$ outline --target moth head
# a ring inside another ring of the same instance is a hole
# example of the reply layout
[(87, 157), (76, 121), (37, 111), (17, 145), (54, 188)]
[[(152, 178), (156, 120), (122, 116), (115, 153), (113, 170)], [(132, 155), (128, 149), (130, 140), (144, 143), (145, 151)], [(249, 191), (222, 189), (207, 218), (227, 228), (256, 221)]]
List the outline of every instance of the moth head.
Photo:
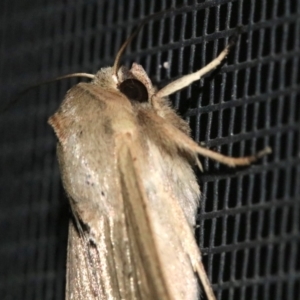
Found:
[(148, 92), (146, 88), (143, 83), (136, 79), (132, 78), (125, 80), (119, 84), (118, 88), (122, 94), (123, 94), (129, 99), (132, 101), (143, 103), (148, 101)]
[(112, 70), (112, 78), (116, 85), (118, 90), (123, 94), (132, 102), (136, 102), (140, 103), (149, 102), (150, 98), (154, 93), (152, 84), (145, 71), (142, 66), (135, 63), (133, 64), (131, 69), (129, 70), (124, 67), (120, 67), (120, 63), (121, 57), (125, 50), (128, 45), (146, 22), (142, 22), (138, 27), (131, 35), (123, 44), (119, 50), (116, 56)]
[(118, 81), (115, 87), (123, 94), (133, 103), (144, 103), (149, 102), (152, 96), (155, 92), (155, 88), (154, 88), (150, 79), (145, 71), (142, 66), (136, 63), (133, 63), (131, 69), (127, 69), (127, 68), (123, 66), (119, 69), (118, 74)]

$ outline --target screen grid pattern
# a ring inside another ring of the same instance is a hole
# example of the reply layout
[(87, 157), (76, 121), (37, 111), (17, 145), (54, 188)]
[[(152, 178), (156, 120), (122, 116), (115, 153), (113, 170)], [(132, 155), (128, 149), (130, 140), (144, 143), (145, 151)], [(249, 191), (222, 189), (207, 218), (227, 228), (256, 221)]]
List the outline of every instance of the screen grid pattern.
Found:
[[(82, 1), (35, 0), (31, 1), (3, 0), (1, 4), (0, 23), (1, 58), (0, 62), (1, 90), (0, 110), (29, 86), (65, 74), (76, 72), (95, 72), (102, 67), (112, 65), (118, 49), (134, 27), (151, 14), (161, 12), (148, 22), (126, 51), (122, 61), (128, 67), (133, 61), (142, 64), (155, 85), (160, 87), (173, 80), (198, 69), (210, 62), (224, 47), (232, 36), (239, 32), (235, 46), (222, 66), (204, 78), (172, 96), (172, 103), (181, 115), (189, 121), (194, 139), (209, 148), (231, 156), (251, 155), (269, 145), (274, 152), (248, 168), (231, 169), (203, 158), (204, 173), (198, 172), (202, 193), (196, 236), (202, 251), (204, 263), (218, 299), (297, 299), (300, 292), (300, 47), (300, 0), (264, 0), (260, 1), (232, 0), (204, 1), (189, 0), (119, 1)], [(56, 138), (46, 121), (57, 109), (68, 89), (79, 81), (72, 79), (41, 86), (22, 94), (18, 101), (0, 116), (1, 171), (0, 184), (0, 239), (0, 299), (64, 299), (67, 228), (70, 215), (67, 199), (62, 187), (56, 157)]]

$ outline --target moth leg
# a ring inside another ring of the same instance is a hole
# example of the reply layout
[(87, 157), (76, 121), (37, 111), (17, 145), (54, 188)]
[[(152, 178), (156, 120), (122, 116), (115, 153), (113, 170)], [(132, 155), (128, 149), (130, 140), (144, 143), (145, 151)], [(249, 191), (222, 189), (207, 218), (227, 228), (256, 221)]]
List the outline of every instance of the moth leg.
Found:
[[(174, 144), (172, 145), (178, 149), (181, 149), (189, 153), (195, 160), (198, 165), (200, 170), (202, 170), (201, 164), (197, 158), (197, 154), (214, 160), (226, 165), (230, 167), (243, 166), (247, 166), (261, 158), (263, 156), (271, 153), (272, 152), (270, 147), (266, 147), (266, 148), (251, 156), (239, 157), (230, 157), (206, 148), (199, 145), (188, 136), (184, 133), (178, 129), (164, 121), (161, 117), (153, 114), (151, 116), (152, 124), (151, 129), (158, 128), (155, 130), (159, 135), (162, 142), (166, 136), (169, 137), (168, 141), (172, 141)], [(165, 146), (170, 147), (170, 143)], [(156, 124), (160, 124), (159, 128)]]
[(196, 264), (195, 267), (197, 273), (199, 277), (200, 281), (202, 285), (208, 300), (216, 300), (216, 298), (211, 286), (211, 284), (206, 272), (203, 264), (201, 259), (201, 261)]
[(155, 97), (161, 98), (166, 97), (188, 86), (193, 83), (193, 82), (198, 80), (204, 75), (213, 70), (222, 63), (223, 60), (225, 59), (229, 52), (234, 42), (230, 42), (225, 48), (217, 57), (208, 64), (199, 70), (191, 74), (186, 75), (172, 82), (158, 91), (154, 96)]
[(246, 166), (249, 165), (264, 156), (271, 153), (272, 151), (270, 147), (267, 147), (255, 154), (256, 155), (241, 157), (232, 157), (223, 155), (219, 153), (203, 147), (199, 146), (198, 145), (197, 153), (203, 156), (214, 160), (226, 165), (230, 167), (242, 166)]

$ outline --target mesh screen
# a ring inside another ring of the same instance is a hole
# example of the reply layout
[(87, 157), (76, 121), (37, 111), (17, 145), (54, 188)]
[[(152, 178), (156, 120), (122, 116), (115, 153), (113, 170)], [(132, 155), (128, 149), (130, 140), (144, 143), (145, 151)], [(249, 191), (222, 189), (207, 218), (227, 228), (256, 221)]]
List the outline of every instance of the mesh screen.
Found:
[[(89, 0), (83, 1), (33, 0), (29, 1), (1, 0), (0, 39), (1, 108), (19, 92), (38, 82), (64, 74), (81, 71), (95, 73), (100, 67), (112, 65), (116, 52), (131, 30), (143, 17), (172, 7), (176, 8), (149, 22), (127, 50), (123, 60), (126, 66), (135, 61), (143, 65), (153, 81), (159, 86), (205, 65), (221, 51), (238, 25), (244, 26), (236, 45), (221, 68), (172, 97), (174, 105), (190, 122), (195, 140), (204, 142), (207, 146), (225, 154), (240, 156), (254, 153), (268, 145), (273, 148), (273, 154), (248, 168), (232, 170), (203, 158), (205, 171), (199, 178), (203, 194), (198, 220), (197, 237), (204, 256), (204, 262), (218, 299), (299, 299), (300, 289), (300, 76), (300, 0), (265, 0), (173, 1), (161, 0), (151, 1)], [(1, 232), (0, 299), (64, 299), (67, 224), (70, 215), (66, 197), (62, 188), (55, 153), (56, 138), (46, 120), (59, 106), (68, 88), (78, 81), (65, 80), (36, 88), (23, 95), (20, 101), (0, 117), (1, 165), (0, 228)]]

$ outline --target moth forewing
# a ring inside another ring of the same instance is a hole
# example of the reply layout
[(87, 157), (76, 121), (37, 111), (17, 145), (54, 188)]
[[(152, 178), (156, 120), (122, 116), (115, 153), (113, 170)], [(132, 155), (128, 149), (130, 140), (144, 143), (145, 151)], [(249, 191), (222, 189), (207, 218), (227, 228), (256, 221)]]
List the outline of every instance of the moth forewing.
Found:
[(64, 186), (68, 194), (75, 222), (70, 224), (67, 270), (66, 299), (140, 299), (187, 300), (198, 299), (199, 295), (198, 276), (209, 300), (216, 299), (202, 264), (200, 251), (193, 236), (200, 191), (192, 166), (196, 163), (202, 168), (197, 156), (201, 154), (231, 166), (246, 165), (267, 153), (269, 148), (253, 156), (241, 158), (231, 158), (201, 147), (190, 138), (188, 124), (171, 108), (166, 97), (190, 84), (219, 65), (228, 53), (230, 45), (213, 61), (201, 70), (177, 80), (157, 92), (142, 66), (134, 63), (131, 69), (118, 67), (121, 54), (128, 42), (121, 47), (113, 68), (103, 68), (95, 75), (90, 75), (93, 79), (91, 83), (80, 83), (69, 91), (59, 109), (49, 120), (58, 138), (58, 157)]

